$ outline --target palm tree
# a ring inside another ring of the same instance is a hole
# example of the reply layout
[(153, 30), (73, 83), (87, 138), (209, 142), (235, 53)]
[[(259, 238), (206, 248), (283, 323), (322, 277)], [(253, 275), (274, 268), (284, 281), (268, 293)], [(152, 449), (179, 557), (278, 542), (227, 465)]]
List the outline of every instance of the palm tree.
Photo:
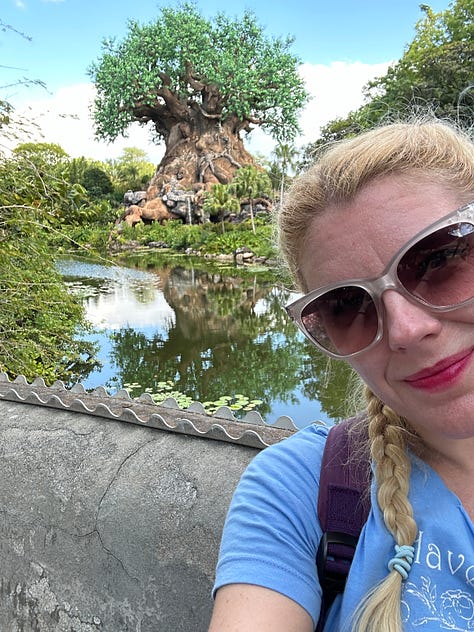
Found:
[(297, 149), (293, 146), (283, 143), (279, 143), (274, 150), (274, 154), (277, 160), (280, 164), (281, 173), (280, 190), (280, 206), (283, 201), (285, 179), (286, 181), (288, 168), (294, 168), (296, 159), (298, 155)]
[(220, 217), (223, 235), (225, 233), (224, 220), (226, 211), (237, 212), (240, 210), (240, 205), (238, 200), (233, 194), (229, 185), (217, 183), (212, 185), (211, 189), (205, 196), (203, 204), (203, 209), (211, 215), (216, 215)]
[(267, 194), (271, 188), (271, 184), (268, 175), (264, 172), (252, 165), (248, 165), (237, 170), (236, 174), (232, 182), (232, 187), (240, 200), (248, 197), (252, 230), (255, 234), (255, 225), (253, 209), (253, 202), (254, 198), (260, 195)]

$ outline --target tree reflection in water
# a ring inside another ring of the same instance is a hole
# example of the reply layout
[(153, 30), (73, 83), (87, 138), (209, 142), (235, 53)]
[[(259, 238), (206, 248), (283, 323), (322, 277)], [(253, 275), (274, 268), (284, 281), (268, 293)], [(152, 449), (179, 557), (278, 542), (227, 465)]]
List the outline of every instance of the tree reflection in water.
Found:
[[(254, 275), (238, 276), (238, 269), (216, 272), (195, 267), (163, 266), (150, 273), (146, 283), (129, 282), (127, 288), (141, 308), (157, 305), (157, 293), (161, 293), (169, 308), (168, 316), (155, 319), (162, 321), (156, 327), (135, 325), (129, 295), (127, 299), (128, 324), (112, 331), (104, 322), (109, 343), (107, 380), (105, 386), (114, 389), (130, 383), (138, 383), (145, 391), (158, 392), (160, 382), (172, 380), (174, 389), (199, 402), (213, 401), (224, 395), (244, 394), (251, 399), (263, 400), (257, 409), (266, 421), (273, 422), (280, 414), (288, 414), (300, 427), (316, 419), (336, 419), (346, 415), (345, 403), (347, 386), (351, 375), (343, 363), (334, 363), (328, 380), (328, 363), (325, 357), (307, 343), (289, 320), (282, 306), (291, 299), (291, 293), (273, 281)], [(86, 306), (91, 314), (101, 301), (115, 300), (117, 314), (120, 310), (120, 295), (124, 298), (123, 273), (120, 282), (109, 282), (107, 289), (87, 298)], [(82, 276), (81, 282), (86, 285), (88, 280)], [(148, 314), (147, 321), (153, 320), (152, 314)], [(69, 268), (69, 279), (73, 276)]]

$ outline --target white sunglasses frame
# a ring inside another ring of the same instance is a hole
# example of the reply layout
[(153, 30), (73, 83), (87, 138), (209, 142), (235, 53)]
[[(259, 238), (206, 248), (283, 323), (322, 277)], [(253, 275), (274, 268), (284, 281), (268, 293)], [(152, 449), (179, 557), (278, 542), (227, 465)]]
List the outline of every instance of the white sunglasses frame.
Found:
[[(313, 290), (285, 306), (286, 311), (289, 316), (309, 341), (328, 356), (337, 359), (343, 359), (352, 358), (373, 348), (383, 337), (383, 309), (382, 296), (385, 291), (392, 289), (403, 295), (406, 299), (415, 304), (420, 305), (434, 312), (448, 312), (464, 306), (474, 301), (474, 296), (454, 305), (440, 306), (435, 306), (422, 299), (411, 294), (400, 282), (397, 275), (397, 267), (404, 255), (418, 242), (440, 229), (458, 223), (471, 223), (474, 227), (474, 200), (431, 224), (411, 238), (392, 258), (381, 275), (374, 278), (350, 279), (320, 287)], [(349, 354), (340, 354), (326, 348), (313, 337), (305, 327), (302, 320), (302, 312), (308, 304), (326, 293), (347, 286), (358, 287), (366, 291), (374, 303), (377, 313), (378, 321), (377, 332), (371, 343), (362, 349)]]

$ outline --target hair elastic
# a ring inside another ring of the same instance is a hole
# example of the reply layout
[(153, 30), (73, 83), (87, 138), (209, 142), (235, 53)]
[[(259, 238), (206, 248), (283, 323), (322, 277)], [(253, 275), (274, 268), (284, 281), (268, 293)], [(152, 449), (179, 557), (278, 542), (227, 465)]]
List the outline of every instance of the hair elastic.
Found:
[(409, 545), (395, 545), (395, 550), (396, 554), (388, 563), (388, 567), (389, 571), (396, 570), (401, 575), (403, 580), (407, 579), (414, 557), (414, 547)]

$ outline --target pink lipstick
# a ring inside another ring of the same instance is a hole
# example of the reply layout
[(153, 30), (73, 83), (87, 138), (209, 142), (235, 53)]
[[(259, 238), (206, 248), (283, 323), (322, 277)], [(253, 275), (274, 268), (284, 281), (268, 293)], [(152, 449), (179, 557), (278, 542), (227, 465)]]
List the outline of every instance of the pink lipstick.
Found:
[(406, 378), (405, 381), (415, 388), (422, 390), (433, 391), (446, 389), (454, 385), (461, 377), (472, 357), (474, 351), (464, 351), (444, 359), (432, 366), (422, 370)]

